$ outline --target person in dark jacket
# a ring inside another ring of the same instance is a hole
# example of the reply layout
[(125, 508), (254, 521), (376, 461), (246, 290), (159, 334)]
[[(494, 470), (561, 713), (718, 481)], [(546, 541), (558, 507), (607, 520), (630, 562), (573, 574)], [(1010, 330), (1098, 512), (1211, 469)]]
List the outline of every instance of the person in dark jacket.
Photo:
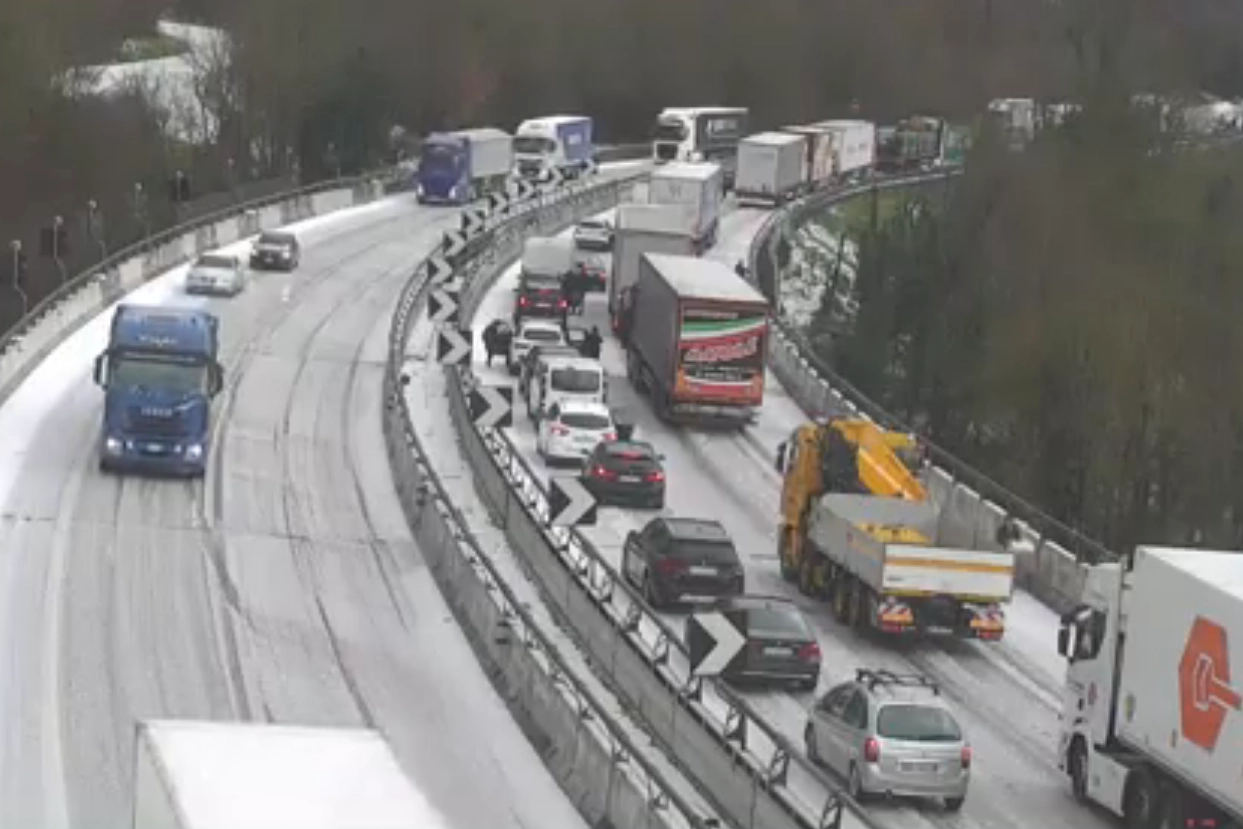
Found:
[(512, 336), (512, 332), (509, 326), (502, 319), (494, 319), (485, 329), (482, 336), (487, 358), (487, 364), (490, 368), (494, 356), (499, 356), (503, 357), (507, 354)]
[(591, 330), (584, 336), (581, 347), (581, 352), (583, 356), (591, 359), (599, 359), (602, 348), (602, 337), (597, 327), (593, 326)]

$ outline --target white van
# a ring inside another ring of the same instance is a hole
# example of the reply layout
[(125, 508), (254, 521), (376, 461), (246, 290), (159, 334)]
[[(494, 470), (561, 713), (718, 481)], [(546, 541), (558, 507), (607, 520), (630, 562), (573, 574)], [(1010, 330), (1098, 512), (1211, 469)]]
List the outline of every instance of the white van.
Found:
[(541, 360), (536, 373), (530, 378), (527, 397), (529, 418), (534, 422), (538, 420), (540, 413), (558, 401), (596, 402), (605, 404), (607, 395), (605, 373), (600, 363), (594, 359), (557, 356), (547, 360)]

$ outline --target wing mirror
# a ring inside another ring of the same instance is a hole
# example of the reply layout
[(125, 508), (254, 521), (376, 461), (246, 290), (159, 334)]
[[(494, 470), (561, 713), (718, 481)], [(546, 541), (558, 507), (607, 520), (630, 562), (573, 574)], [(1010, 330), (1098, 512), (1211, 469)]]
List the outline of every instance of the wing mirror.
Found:
[(93, 372), (93, 379), (96, 385), (103, 386), (106, 384), (106, 360), (108, 356), (107, 351), (97, 356), (94, 363)]
[(221, 366), (218, 362), (213, 362), (209, 368), (209, 396), (214, 397), (218, 395), (223, 389), (223, 370)]
[(1069, 655), (1070, 635), (1070, 626), (1064, 622), (1060, 627), (1058, 632), (1057, 647), (1059, 655), (1065, 657)]

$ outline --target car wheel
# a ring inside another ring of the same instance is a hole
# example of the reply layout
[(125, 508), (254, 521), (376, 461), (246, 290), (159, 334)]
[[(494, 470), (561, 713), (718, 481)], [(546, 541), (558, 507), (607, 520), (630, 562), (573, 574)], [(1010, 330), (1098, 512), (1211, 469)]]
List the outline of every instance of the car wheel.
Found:
[(653, 499), (651, 506), (652, 508), (658, 510), (663, 510), (665, 506), (665, 498), (662, 496)]
[(869, 797), (869, 793), (864, 789), (862, 781), (861, 773), (857, 764), (851, 763), (848, 780), (849, 790), (852, 798), (861, 803), (866, 802)]
[(812, 724), (808, 723), (805, 727), (804, 734), (804, 738), (806, 753), (809, 760), (815, 765), (819, 766), (823, 765), (823, 761), (818, 752), (815, 736), (815, 730)]
[(950, 812), (956, 812), (960, 811), (965, 801), (965, 797), (947, 797), (944, 801), (945, 809)]
[(649, 573), (645, 573), (643, 577), (642, 586), (643, 595), (645, 600), (652, 609), (659, 610), (665, 606), (665, 603)]

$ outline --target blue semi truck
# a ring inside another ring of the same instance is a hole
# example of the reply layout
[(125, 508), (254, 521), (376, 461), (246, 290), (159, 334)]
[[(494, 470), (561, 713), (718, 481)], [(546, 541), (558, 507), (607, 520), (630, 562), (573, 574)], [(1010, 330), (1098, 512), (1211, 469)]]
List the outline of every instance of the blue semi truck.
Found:
[(205, 473), (208, 449), (211, 401), (222, 389), (222, 370), (218, 360), (218, 318), (200, 310), (119, 304), (113, 316), (108, 347), (94, 362), (94, 380), (105, 392), (99, 464), (103, 472), (147, 472), (200, 477)]
[(584, 173), (591, 167), (595, 159), (593, 120), (588, 116), (559, 115), (526, 120), (520, 124), (515, 134), (514, 147), (517, 170), (522, 177), (543, 181), (550, 177), (553, 169), (557, 170), (566, 178), (575, 178)]
[(464, 204), (494, 192), (502, 192), (513, 168), (513, 138), (499, 129), (481, 128), (431, 134), (422, 141), (415, 189), (420, 203)]

